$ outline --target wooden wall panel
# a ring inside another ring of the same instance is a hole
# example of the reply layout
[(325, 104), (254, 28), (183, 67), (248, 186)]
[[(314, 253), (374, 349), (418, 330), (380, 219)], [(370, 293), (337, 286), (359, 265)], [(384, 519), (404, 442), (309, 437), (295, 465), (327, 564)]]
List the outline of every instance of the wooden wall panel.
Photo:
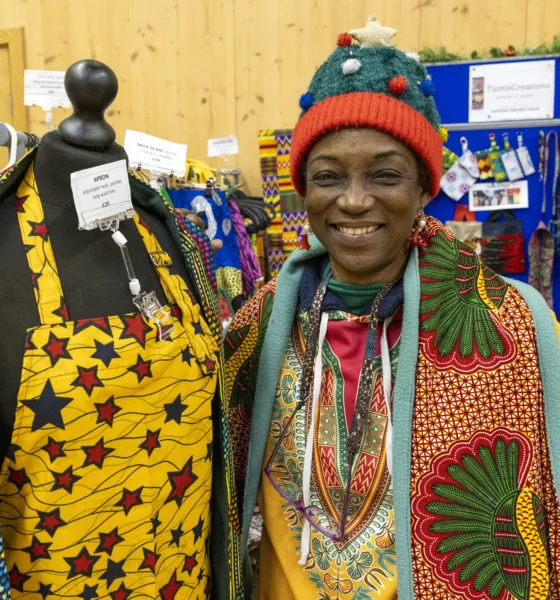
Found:
[[(94, 57), (112, 66), (120, 80), (119, 96), (107, 114), (121, 142), (126, 128), (135, 129), (189, 145), (189, 157), (206, 159), (207, 138), (237, 133), (240, 143), (240, 157), (230, 159), (228, 166), (241, 165), (252, 192), (260, 192), (257, 131), (262, 128), (293, 127), (299, 113), (298, 99), (315, 71), (334, 47), (338, 33), (363, 25), (373, 9), (381, 21), (399, 30), (394, 42), (406, 52), (428, 46), (445, 46), (451, 51), (468, 52), (511, 43), (519, 47), (535, 46), (560, 33), (560, 4), (559, 0), (343, 0), (0, 0), (0, 29), (24, 27), (27, 68), (64, 70), (75, 60)], [(43, 111), (36, 108), (29, 110), (31, 130), (42, 135), (46, 130)], [(54, 121), (59, 122), (68, 112), (57, 108)], [(211, 164), (221, 166), (223, 162), (216, 158)]]

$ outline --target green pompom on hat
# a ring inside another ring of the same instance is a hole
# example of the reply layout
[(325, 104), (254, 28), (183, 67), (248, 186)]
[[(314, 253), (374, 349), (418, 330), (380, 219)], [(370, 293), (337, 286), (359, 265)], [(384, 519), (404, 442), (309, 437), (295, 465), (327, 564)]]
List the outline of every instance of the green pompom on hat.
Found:
[[(425, 67), (421, 65), (415, 55), (406, 54), (387, 44), (397, 31), (380, 25), (374, 16), (370, 18), (366, 27), (339, 36), (338, 47), (317, 71), (311, 82), (308, 92), (300, 96), (300, 106), (303, 110), (293, 135), (291, 153), (291, 171), (293, 184), (300, 195), (304, 195), (304, 185), (301, 179), (301, 166), (311, 148), (324, 134), (334, 130), (353, 127), (371, 127), (386, 132), (409, 146), (426, 164), (430, 175), (431, 193), (437, 196), (441, 174), (442, 152), (442, 140), (440, 134), (440, 119), (433, 96), (433, 85)], [(361, 45), (353, 44), (353, 39), (359, 41)]]

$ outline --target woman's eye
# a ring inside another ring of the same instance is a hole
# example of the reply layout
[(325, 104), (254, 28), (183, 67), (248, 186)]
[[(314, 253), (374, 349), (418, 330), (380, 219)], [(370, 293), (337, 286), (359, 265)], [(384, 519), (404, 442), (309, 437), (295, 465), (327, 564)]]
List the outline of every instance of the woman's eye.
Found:
[(400, 174), (394, 171), (381, 171), (383, 172), (376, 173), (372, 175), (372, 179), (383, 182), (392, 183), (397, 182), (400, 178)]
[(326, 184), (331, 183), (338, 181), (340, 177), (334, 173), (330, 172), (322, 172), (318, 173), (312, 177), (312, 181), (314, 182)]

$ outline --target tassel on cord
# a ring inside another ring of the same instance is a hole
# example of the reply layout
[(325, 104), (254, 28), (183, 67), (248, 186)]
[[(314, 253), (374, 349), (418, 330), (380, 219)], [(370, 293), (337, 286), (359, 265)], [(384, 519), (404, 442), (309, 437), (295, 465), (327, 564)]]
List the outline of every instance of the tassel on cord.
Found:
[(382, 364), (383, 384), (385, 401), (387, 406), (386, 446), (387, 467), (390, 477), (390, 486), (392, 489), (393, 461), (393, 454), (392, 450), (393, 440), (393, 433), (391, 407), (392, 383), (391, 363), (388, 342), (387, 330), (393, 318), (387, 318), (384, 322), (382, 335), (380, 344)]
[[(305, 450), (303, 480), (303, 503), (305, 507), (309, 506), (311, 502), (310, 494), (313, 451), (313, 443), (317, 410), (318, 408), (321, 388), (322, 372), (322, 352), (323, 344), (326, 336), (328, 321), (328, 312), (323, 312), (321, 316), (321, 320), (316, 360), (314, 365), (311, 422)], [(310, 549), (310, 523), (304, 518), (301, 541), (301, 557), (297, 564), (304, 566), (306, 565)]]

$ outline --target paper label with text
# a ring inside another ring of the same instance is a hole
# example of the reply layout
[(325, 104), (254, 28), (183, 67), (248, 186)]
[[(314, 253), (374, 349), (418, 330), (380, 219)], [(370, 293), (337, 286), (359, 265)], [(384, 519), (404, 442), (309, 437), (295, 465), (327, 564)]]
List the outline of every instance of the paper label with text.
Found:
[(55, 107), (71, 108), (71, 103), (66, 93), (64, 85), (65, 71), (33, 70), (24, 70), (24, 104), (27, 106), (40, 106), (48, 110)]
[(127, 164), (125, 159), (95, 167), (71, 173), (71, 186), (79, 223), (79, 229), (91, 229), (97, 226), (100, 221), (114, 219), (132, 210), (131, 192), (128, 177)]
[(131, 166), (135, 167), (140, 166), (144, 169), (157, 173), (172, 173), (181, 178), (185, 173), (187, 150), (187, 145), (175, 143), (139, 132), (131, 130), (126, 130), (124, 143), (124, 147), (128, 155)]
[(225, 137), (208, 140), (208, 157), (218, 157), (230, 155), (234, 155), (239, 153), (239, 146), (237, 138), (235, 135), (231, 135)]

